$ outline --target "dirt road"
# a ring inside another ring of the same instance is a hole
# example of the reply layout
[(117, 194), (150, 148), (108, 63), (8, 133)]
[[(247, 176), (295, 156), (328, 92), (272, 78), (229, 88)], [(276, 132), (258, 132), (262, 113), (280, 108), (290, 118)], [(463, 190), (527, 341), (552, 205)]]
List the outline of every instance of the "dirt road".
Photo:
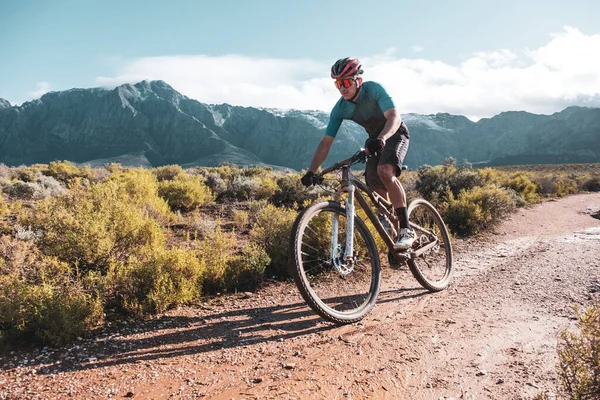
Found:
[(558, 382), (555, 370), (557, 332), (573, 325), (573, 304), (588, 305), (600, 288), (600, 221), (591, 215), (600, 211), (600, 193), (577, 195), (520, 210), (485, 239), (456, 243), (456, 274), (448, 290), (432, 295), (421, 289), (408, 271), (385, 271), (382, 292), (375, 308), (361, 323), (339, 327), (321, 320), (305, 305), (293, 284), (275, 282), (254, 294), (238, 294), (175, 310), (150, 321), (108, 326), (92, 338), (81, 339), (71, 348), (18, 351), (0, 356), (0, 399), (74, 398), (83, 399), (128, 398), (144, 399), (175, 398), (245, 399), (529, 399), (541, 392), (554, 393)]

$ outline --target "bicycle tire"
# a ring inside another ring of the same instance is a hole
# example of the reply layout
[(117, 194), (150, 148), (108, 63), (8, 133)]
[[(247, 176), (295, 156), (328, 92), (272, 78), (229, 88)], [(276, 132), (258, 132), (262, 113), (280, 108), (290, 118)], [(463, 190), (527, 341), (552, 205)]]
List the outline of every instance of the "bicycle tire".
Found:
[[(332, 201), (324, 201), (313, 204), (302, 211), (298, 216), (292, 228), (292, 244), (294, 267), (291, 271), (297, 286), (306, 303), (322, 318), (335, 323), (346, 324), (359, 321), (374, 307), (380, 288), (380, 262), (375, 242), (365, 223), (358, 216), (354, 216), (355, 254), (364, 256), (364, 260), (357, 255), (353, 271), (344, 276), (334, 268), (335, 259), (329, 250), (331, 246), (331, 235), (319, 235), (320, 230), (332, 232), (327, 226), (327, 220), (330, 216), (337, 215), (339, 227), (343, 232), (341, 241), (345, 242), (345, 228), (346, 210), (339, 203)], [(331, 290), (341, 290), (343, 296), (331, 296)], [(346, 303), (353, 304), (352, 308), (346, 309)], [(352, 294), (353, 289), (365, 293)], [(317, 257), (314, 261), (311, 256)], [(343, 242), (340, 246), (346, 246)]]
[[(409, 267), (413, 275), (420, 285), (426, 289), (433, 292), (444, 290), (448, 285), (451, 279), (453, 271), (453, 257), (451, 241), (445, 224), (442, 218), (434, 206), (424, 199), (415, 199), (408, 205), (409, 221), (413, 224), (420, 225), (434, 233), (439, 241), (439, 246), (418, 256), (408, 260)], [(430, 242), (430, 237), (424, 234), (420, 235), (417, 231), (417, 238), (410, 251), (414, 251)], [(431, 269), (432, 263), (436, 263), (441, 271), (440, 278), (432, 278), (426, 269)]]

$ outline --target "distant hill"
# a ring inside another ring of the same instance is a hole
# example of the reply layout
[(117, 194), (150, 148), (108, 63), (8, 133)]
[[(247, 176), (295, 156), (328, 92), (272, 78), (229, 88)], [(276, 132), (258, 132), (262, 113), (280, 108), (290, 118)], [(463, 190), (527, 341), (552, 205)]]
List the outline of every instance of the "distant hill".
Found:
[[(163, 81), (143, 81), (136, 84), (125, 84), (111, 90), (102, 88), (78, 89), (47, 93), (39, 99), (15, 107), (0, 97), (0, 162), (10, 165), (45, 163), (55, 160), (65, 160), (96, 165), (114, 161), (127, 165), (156, 166), (171, 164), (213, 166), (228, 162), (244, 165), (275, 165), (299, 170), (307, 167), (327, 125), (329, 114), (319, 111), (280, 110), (232, 106), (227, 104), (215, 105), (204, 104), (182, 95)], [(474, 123), (465, 117), (441, 113), (431, 115), (403, 114), (411, 134), (411, 144), (405, 163), (414, 169), (424, 164), (437, 165), (450, 157), (475, 163), (498, 164), (600, 162), (600, 109), (576, 107), (571, 107), (549, 116), (518, 112), (506, 112)], [(363, 145), (367, 135), (361, 127), (351, 122), (344, 122), (325, 164), (350, 156)]]

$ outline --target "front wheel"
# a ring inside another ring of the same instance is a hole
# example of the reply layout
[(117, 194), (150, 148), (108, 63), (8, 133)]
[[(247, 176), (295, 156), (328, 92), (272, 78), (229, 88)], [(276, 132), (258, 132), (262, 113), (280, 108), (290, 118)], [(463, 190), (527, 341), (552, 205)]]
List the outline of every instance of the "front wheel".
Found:
[(337, 323), (352, 323), (361, 319), (374, 307), (380, 287), (380, 261), (374, 240), (365, 224), (358, 216), (354, 216), (353, 243), (353, 252), (351, 257), (345, 258), (346, 234), (346, 210), (338, 203), (331, 201), (324, 201), (312, 205), (303, 210), (294, 223), (292, 234), (292, 247), (295, 266), (292, 271), (296, 285), (308, 305), (318, 314), (325, 319)]
[(440, 215), (433, 205), (423, 199), (415, 199), (409, 205), (408, 209), (410, 225), (416, 234), (416, 239), (410, 251), (415, 255), (408, 262), (409, 267), (416, 280), (425, 288), (431, 291), (439, 291), (445, 289), (449, 283), (453, 270), (453, 259), (451, 241), (446, 227)]

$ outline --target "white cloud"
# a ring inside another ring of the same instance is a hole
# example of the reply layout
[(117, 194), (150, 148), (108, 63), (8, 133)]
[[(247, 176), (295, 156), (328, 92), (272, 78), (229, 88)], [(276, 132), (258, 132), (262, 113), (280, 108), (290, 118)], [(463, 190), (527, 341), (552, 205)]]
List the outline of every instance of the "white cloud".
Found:
[[(476, 52), (456, 66), (437, 60), (399, 58), (396, 48), (389, 48), (384, 53), (361, 58), (365, 69), (365, 79), (381, 82), (393, 97), (400, 112), (432, 113), (443, 112), (466, 115), (472, 118), (489, 117), (508, 110), (519, 110), (547, 114), (558, 111), (570, 105), (600, 106), (600, 34), (587, 35), (573, 27), (565, 27), (562, 31), (552, 35), (546, 45), (536, 49), (501, 49), (489, 52)], [(123, 64), (114, 77), (97, 78), (97, 84), (114, 85), (146, 79), (162, 79), (184, 94), (205, 103), (226, 103), (245, 106), (330, 110), (340, 96), (329, 78), (330, 64), (306, 59), (293, 60), (248, 57), (235, 55), (212, 57), (200, 55), (196, 56), (150, 57), (130, 61)]]
[(339, 95), (328, 75), (330, 66), (310, 60), (290, 60), (255, 58), (236, 55), (213, 57), (200, 55), (196, 56), (151, 57), (134, 60), (124, 65), (113, 78), (102, 77), (95, 79), (99, 85), (115, 85), (128, 82), (135, 82), (145, 79), (161, 79), (168, 83), (183, 94), (206, 103), (228, 103), (234, 105), (285, 108), (312, 109), (330, 109)]
[(50, 91), (51, 85), (50, 83), (45, 81), (41, 81), (36, 84), (37, 88), (36, 90), (30, 92), (29, 95), (30, 95), (34, 98), (38, 98), (42, 96), (44, 94)]

